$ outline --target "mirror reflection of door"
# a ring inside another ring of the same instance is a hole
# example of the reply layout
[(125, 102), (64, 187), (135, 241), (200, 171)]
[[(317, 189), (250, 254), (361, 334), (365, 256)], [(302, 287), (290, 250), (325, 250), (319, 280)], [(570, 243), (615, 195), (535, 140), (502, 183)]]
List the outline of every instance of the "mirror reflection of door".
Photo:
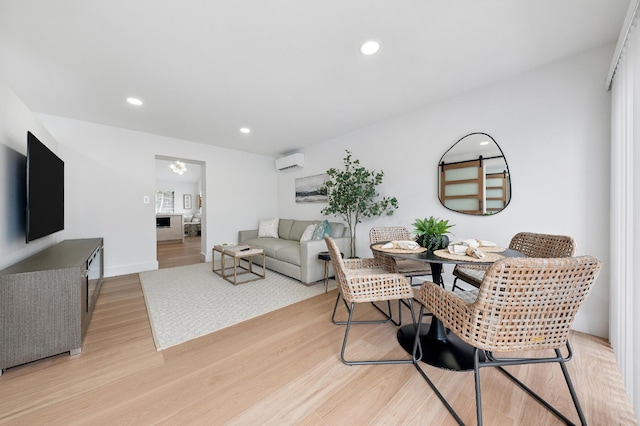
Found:
[(441, 203), (450, 210), (473, 215), (491, 215), (503, 210), (510, 203), (511, 191), (509, 170), (503, 152), (492, 137), (484, 133), (472, 133), (464, 137), (454, 144), (442, 157), (439, 164), (439, 198)]

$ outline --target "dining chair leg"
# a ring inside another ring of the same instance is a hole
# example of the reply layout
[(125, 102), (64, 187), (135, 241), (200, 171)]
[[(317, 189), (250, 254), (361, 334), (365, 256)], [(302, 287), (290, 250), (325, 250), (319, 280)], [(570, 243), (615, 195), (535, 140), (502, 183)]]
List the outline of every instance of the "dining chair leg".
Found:
[(482, 426), (482, 409), (481, 394), (480, 373), (480, 369), (479, 362), (480, 364), (479, 349), (474, 347), (474, 379), (475, 383), (476, 403), (477, 426)]
[[(392, 322), (393, 324), (397, 326), (401, 325), (401, 312), (400, 314), (399, 321), (397, 322), (393, 320), (390, 301), (386, 301), (387, 305), (387, 312), (383, 311), (375, 302), (371, 302), (372, 306), (384, 315), (384, 319), (376, 320), (372, 320), (352, 321), (353, 324), (375, 324)], [(338, 293), (331, 318), (333, 323), (337, 325), (343, 325), (347, 324), (347, 321), (339, 321), (335, 319), (336, 314), (338, 305), (340, 300), (342, 300), (348, 312), (350, 312), (349, 306), (342, 296)]]
[[(420, 330), (421, 326), (421, 321), (422, 320), (415, 322), (415, 335), (412, 353), (412, 357), (415, 365), (420, 360), (422, 356), (421, 349), (421, 345), (419, 335)], [(420, 320), (422, 316), (424, 310), (424, 306), (421, 306), (418, 316)], [(420, 357), (417, 357), (418, 348), (420, 351)]]
[[(452, 292), (456, 290), (456, 288), (458, 288), (462, 290), (462, 288), (457, 286), (456, 283), (458, 278), (456, 277), (455, 276), (454, 281), (452, 287)], [(443, 286), (444, 288), (444, 285)]]
[(414, 342), (412, 352), (412, 357), (414, 364), (420, 361), (422, 357), (422, 346), (420, 340), (420, 336), (419, 336), (421, 325), (421, 320), (424, 314), (424, 306), (421, 306), (418, 316), (413, 315), (414, 312), (412, 310), (412, 317), (414, 326), (415, 334)]
[[(424, 315), (425, 306), (421, 306), (418, 316), (417, 324), (415, 330), (415, 337), (412, 356), (414, 365), (420, 374), (426, 382), (458, 424), (464, 426), (464, 424), (459, 416), (430, 379), (426, 373), (420, 366), (420, 359), (422, 355), (422, 350), (420, 342), (420, 331), (422, 323), (422, 319)], [(420, 357), (417, 356), (418, 350), (420, 353)]]
[[(391, 307), (391, 303), (390, 301), (386, 301), (387, 305), (387, 312), (383, 311), (375, 302), (371, 302), (371, 305), (384, 315), (386, 319), (381, 321), (384, 322), (390, 322), (397, 326), (401, 325), (401, 312), (399, 312), (399, 321), (395, 321), (392, 314)], [(353, 322), (356, 323), (366, 323), (368, 322), (364, 322), (360, 321), (362, 322)]]
[(416, 323), (415, 318), (414, 312), (411, 305), (410, 305), (408, 301), (410, 299), (399, 299), (398, 302), (398, 320), (397, 322), (392, 319), (390, 320), (397, 326), (403, 325), (402, 324), (402, 307), (403, 305), (410, 309), (411, 310), (412, 318), (412, 323), (414, 324)]
[[(378, 321), (352, 321), (355, 305), (352, 301), (348, 309), (349, 313), (346, 325), (342, 348), (341, 351), (341, 359), (344, 364), (349, 365), (366, 365), (389, 364), (413, 364), (414, 362), (413, 356), (408, 359), (375, 360), (364, 360), (352, 361), (346, 360), (345, 355), (351, 324), (371, 324), (380, 322)], [(413, 312), (413, 304), (409, 298), (409, 303), (411, 307), (412, 314), (412, 318), (416, 318)], [(390, 302), (389, 307), (390, 309)]]
[[(587, 423), (577, 396), (564, 360), (559, 349), (555, 349), (557, 357), (561, 359), (559, 362), (573, 401), (581, 423), (582, 425), (586, 425)], [(569, 344), (567, 341), (567, 347)]]
[(489, 361), (484, 362), (481, 366), (494, 366), (523, 390), (560, 419), (567, 424), (574, 424), (566, 416), (526, 385), (512, 374), (507, 371), (503, 366), (508, 365), (533, 364), (544, 363), (553, 363), (558, 362), (561, 368), (579, 418), (582, 425), (586, 425), (586, 421), (568, 372), (565, 363), (572, 358), (572, 350), (568, 340), (566, 344), (568, 351), (568, 356), (564, 357), (559, 349), (555, 349), (556, 357), (552, 358), (520, 359), (503, 360), (495, 359), (490, 352), (485, 353)]
[(348, 322), (344, 321), (337, 321), (335, 318), (336, 313), (338, 305), (341, 299), (344, 303), (348, 311), (348, 306), (346, 302), (342, 297), (339, 291), (334, 305), (332, 316), (331, 318), (333, 323), (337, 325), (344, 325)]

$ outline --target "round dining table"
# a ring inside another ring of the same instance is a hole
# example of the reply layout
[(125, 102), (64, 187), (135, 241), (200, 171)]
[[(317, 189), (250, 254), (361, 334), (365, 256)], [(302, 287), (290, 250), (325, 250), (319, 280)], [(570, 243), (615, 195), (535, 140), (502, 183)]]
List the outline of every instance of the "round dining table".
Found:
[[(449, 370), (462, 371), (473, 370), (473, 356), (474, 348), (461, 340), (453, 333), (444, 327), (441, 321), (433, 315), (428, 329), (421, 327), (420, 338), (422, 353), (421, 361), (436, 367)], [(491, 265), (494, 261), (486, 262), (471, 259), (467, 260), (445, 258), (438, 256), (429, 250), (418, 253), (406, 252), (390, 252), (381, 250), (381, 246), (386, 243), (371, 244), (371, 250), (383, 255), (391, 256), (395, 258), (422, 261), (430, 264), (432, 273), (432, 282), (441, 284), (442, 269), (444, 264), (460, 264)], [(413, 324), (399, 328), (397, 335), (398, 343), (409, 353), (413, 352), (415, 337), (415, 328)], [(525, 257), (522, 253), (508, 248), (498, 254), (504, 257)], [(481, 362), (484, 356), (481, 352)]]

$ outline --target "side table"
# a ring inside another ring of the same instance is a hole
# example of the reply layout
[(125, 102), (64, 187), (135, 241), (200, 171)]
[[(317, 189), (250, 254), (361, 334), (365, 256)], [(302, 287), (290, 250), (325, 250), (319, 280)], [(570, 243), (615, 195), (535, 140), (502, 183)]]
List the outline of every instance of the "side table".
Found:
[[(213, 272), (219, 275), (224, 279), (234, 285), (245, 283), (265, 278), (266, 274), (266, 270), (265, 255), (263, 249), (246, 246), (227, 246), (215, 245), (212, 251), (212, 268)], [(253, 256), (262, 255), (262, 275), (253, 270)], [(226, 275), (225, 260), (225, 256), (230, 256), (233, 260), (233, 281), (230, 275)], [(221, 256), (221, 265), (219, 269), (215, 268), (215, 252), (219, 252)], [(249, 274), (256, 276), (254, 278), (238, 282), (238, 275)], [(243, 259), (249, 263), (247, 269), (239, 263)], [(242, 269), (242, 272), (238, 272), (238, 268)]]
[[(331, 260), (330, 255), (328, 251), (323, 251), (325, 252), (320, 252), (318, 255), (318, 260), (324, 261), (324, 273), (325, 289), (325, 293), (329, 292), (328, 291), (329, 268), (329, 264)], [(344, 257), (344, 253), (340, 253), (341, 257)]]

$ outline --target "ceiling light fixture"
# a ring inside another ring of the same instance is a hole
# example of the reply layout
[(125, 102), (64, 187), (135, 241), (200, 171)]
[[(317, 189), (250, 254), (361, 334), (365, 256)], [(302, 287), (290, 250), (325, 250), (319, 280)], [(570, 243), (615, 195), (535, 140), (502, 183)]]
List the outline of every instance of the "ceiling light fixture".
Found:
[(140, 99), (132, 97), (129, 97), (126, 99), (128, 103), (136, 106), (140, 106), (144, 103)]
[(377, 41), (373, 40), (369, 40), (362, 44), (361, 48), (360, 49), (361, 53), (365, 55), (372, 55), (378, 52), (380, 48), (380, 43)]
[(483, 146), (487, 145), (491, 142), (487, 141), (483, 141), (479, 143), (481, 144), (479, 145)]
[(184, 174), (187, 170), (186, 164), (185, 163), (180, 161), (176, 161), (176, 162), (169, 165), (170, 169), (176, 173), (180, 175)]
[(251, 129), (247, 127), (242, 127), (241, 129), (240, 127), (240, 132), (246, 134), (247, 134), (251, 132)]

